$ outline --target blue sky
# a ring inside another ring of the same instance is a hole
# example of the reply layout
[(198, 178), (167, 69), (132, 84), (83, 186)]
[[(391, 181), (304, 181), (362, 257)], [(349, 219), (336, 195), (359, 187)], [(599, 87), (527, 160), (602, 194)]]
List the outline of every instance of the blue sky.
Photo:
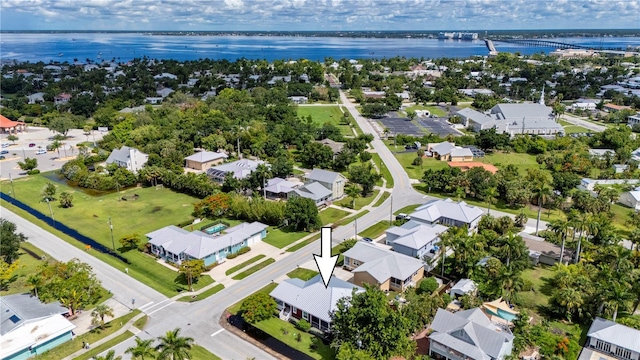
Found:
[(314, 30), (346, 31), (351, 30), (464, 30), (539, 29), (588, 29), (615, 28), (640, 29), (640, 1), (632, 0), (0, 0), (0, 29), (5, 30), (285, 30), (293, 31)]

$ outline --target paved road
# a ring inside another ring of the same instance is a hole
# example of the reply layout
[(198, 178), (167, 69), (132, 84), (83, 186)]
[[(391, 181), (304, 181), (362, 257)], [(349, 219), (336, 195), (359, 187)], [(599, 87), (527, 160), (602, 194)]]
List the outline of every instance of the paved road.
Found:
[(561, 119), (572, 124), (583, 127), (592, 131), (596, 132), (600, 132), (605, 131), (606, 127), (602, 125), (598, 125), (588, 121), (583, 120), (577, 117), (573, 116), (569, 114), (562, 114)]

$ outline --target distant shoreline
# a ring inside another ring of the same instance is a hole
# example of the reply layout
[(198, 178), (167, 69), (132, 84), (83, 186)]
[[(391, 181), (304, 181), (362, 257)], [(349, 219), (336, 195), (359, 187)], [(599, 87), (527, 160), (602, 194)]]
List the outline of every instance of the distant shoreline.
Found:
[(0, 30), (0, 33), (21, 34), (146, 34), (152, 36), (231, 36), (302, 37), (335, 37), (358, 38), (437, 38), (438, 33), (455, 31), (472, 32), (478, 33), (479, 38), (489, 37), (494, 38), (548, 38), (583, 37), (587, 38), (596, 37), (640, 37), (640, 29), (576, 29), (554, 30), (550, 29), (532, 30), (460, 30), (425, 30), (403, 31), (129, 31), (107, 30)]

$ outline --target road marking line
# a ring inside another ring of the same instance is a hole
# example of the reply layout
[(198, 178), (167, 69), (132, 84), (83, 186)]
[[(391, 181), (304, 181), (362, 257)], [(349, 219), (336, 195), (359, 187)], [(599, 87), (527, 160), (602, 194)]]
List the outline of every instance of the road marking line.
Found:
[(217, 335), (225, 330), (226, 329), (219, 329), (219, 330), (210, 335), (212, 337)]
[(160, 301), (160, 302), (148, 307), (146, 310), (150, 310), (151, 308), (155, 307), (172, 300), (171, 298), (168, 298), (162, 301)]
[(142, 311), (142, 309), (153, 304), (155, 302), (153, 301), (152, 301), (148, 303), (139, 307), (138, 309)]
[(166, 305), (159, 308), (149, 313), (146, 314), (149, 316), (155, 313), (156, 312), (161, 310), (175, 303), (175, 301), (170, 302), (172, 303), (166, 304)]

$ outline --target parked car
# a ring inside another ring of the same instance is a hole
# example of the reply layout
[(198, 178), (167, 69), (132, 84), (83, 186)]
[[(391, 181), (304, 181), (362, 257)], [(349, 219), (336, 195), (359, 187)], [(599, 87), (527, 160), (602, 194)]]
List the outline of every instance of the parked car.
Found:
[(361, 239), (366, 242), (371, 242), (369, 243), (373, 242), (373, 239), (372, 239), (368, 237), (365, 237)]
[(9, 146), (9, 143), (2, 143), (1, 146), (3, 148), (5, 148)]
[(47, 150), (43, 149), (39, 149), (36, 153), (36, 155), (46, 154), (47, 152)]
[(0, 160), (4, 160), (7, 158), (3, 155), (0, 155)]
[(0, 150), (0, 154), (5, 155), (3, 154), (7, 154), (10, 152), (7, 150), (2, 150), (1, 152)]
[(35, 147), (37, 145), (35, 143), (31, 143), (27, 146), (31, 147)]

